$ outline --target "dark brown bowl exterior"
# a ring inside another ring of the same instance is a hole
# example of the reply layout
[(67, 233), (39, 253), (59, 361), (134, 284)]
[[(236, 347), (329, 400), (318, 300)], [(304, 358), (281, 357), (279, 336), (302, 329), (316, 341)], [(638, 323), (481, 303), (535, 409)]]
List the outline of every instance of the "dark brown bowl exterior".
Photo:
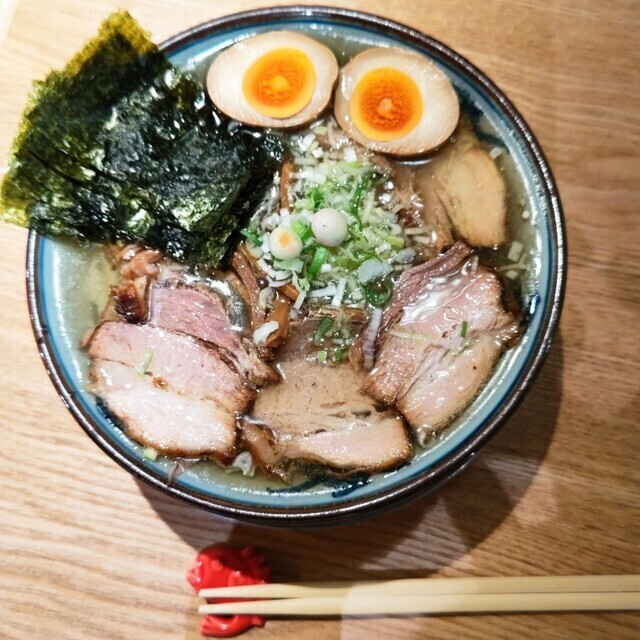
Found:
[(323, 507), (278, 509), (245, 505), (209, 496), (198, 491), (167, 484), (166, 478), (142, 465), (138, 459), (112, 445), (74, 397), (73, 391), (66, 383), (53, 349), (38, 301), (38, 245), (41, 238), (34, 232), (30, 232), (27, 255), (27, 288), (30, 313), (37, 343), (47, 371), (64, 403), (90, 437), (111, 457), (134, 476), (167, 494), (221, 516), (254, 524), (295, 528), (344, 524), (393, 509), (436, 489), (465, 469), (479, 451), (500, 428), (522, 400), (538, 373), (549, 349), (558, 326), (566, 282), (566, 235), (558, 190), (546, 159), (535, 137), (518, 111), (502, 91), (487, 77), (464, 58), (440, 42), (402, 24), (364, 12), (325, 7), (305, 6), (267, 8), (239, 13), (207, 22), (175, 36), (161, 44), (160, 48), (168, 54), (178, 51), (189, 44), (215, 32), (266, 23), (272, 20), (314, 19), (365, 28), (394, 36), (405, 42), (436, 53), (491, 98), (522, 139), (540, 174), (547, 207), (551, 213), (550, 228), (552, 245), (556, 255), (555, 266), (551, 274), (551, 291), (540, 334), (532, 350), (532, 356), (521, 372), (511, 391), (493, 414), (463, 445), (432, 467), (396, 486), (378, 493)]

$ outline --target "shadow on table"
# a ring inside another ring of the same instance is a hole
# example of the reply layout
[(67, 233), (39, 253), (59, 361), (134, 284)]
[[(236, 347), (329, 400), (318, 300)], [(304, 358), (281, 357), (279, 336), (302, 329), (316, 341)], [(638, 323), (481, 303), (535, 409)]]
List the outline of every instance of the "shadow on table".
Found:
[(534, 385), (524, 401), (504, 427), (465, 471), (433, 494), (419, 499), (404, 507), (373, 519), (343, 526), (299, 531), (251, 526), (222, 519), (170, 498), (140, 482), (139, 489), (158, 514), (183, 540), (196, 549), (217, 543), (258, 546), (265, 553), (277, 580), (310, 580), (388, 578), (424, 576), (449, 565), (479, 544), (497, 528), (523, 497), (540, 467), (553, 436), (560, 405), (563, 361), (561, 339), (559, 335)]

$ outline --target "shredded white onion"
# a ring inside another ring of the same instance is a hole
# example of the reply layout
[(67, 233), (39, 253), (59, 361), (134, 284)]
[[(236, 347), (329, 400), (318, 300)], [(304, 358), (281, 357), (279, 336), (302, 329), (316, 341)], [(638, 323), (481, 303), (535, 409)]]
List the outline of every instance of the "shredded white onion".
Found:
[(275, 294), (273, 288), (270, 287), (266, 287), (260, 291), (258, 299), (260, 306), (264, 309), (268, 308), (274, 300)]
[(424, 234), (429, 232), (430, 231), (426, 228), (422, 226), (418, 227), (405, 227), (404, 230), (405, 235), (424, 235)]
[(306, 291), (300, 291), (293, 305), (293, 307), (296, 311), (300, 309), (306, 297), (307, 293)]
[(432, 239), (426, 236), (417, 236), (417, 235), (413, 237), (414, 241), (419, 243), (422, 244), (429, 246), (433, 244)]
[(315, 134), (313, 133), (309, 133), (301, 140), (301, 144), (300, 145), (303, 151), (304, 151), (308, 150), (315, 139)]
[(370, 258), (361, 264), (357, 271), (357, 275), (358, 279), (362, 284), (366, 284), (372, 280), (386, 277), (391, 271), (391, 267), (387, 264), (375, 258)]
[(508, 259), (512, 262), (518, 262), (520, 258), (523, 248), (524, 248), (522, 243), (516, 240), (511, 243), (510, 249), (508, 255)]
[(279, 273), (269, 265), (265, 260), (261, 258), (257, 262), (257, 263), (261, 270), (273, 279), (278, 279), (277, 274)]
[(334, 284), (331, 284), (326, 287), (319, 289), (312, 290), (307, 293), (307, 298), (313, 298), (334, 296), (338, 290)]
[(356, 162), (358, 158), (355, 150), (351, 147), (346, 147), (344, 150), (344, 157), (345, 161), (350, 162)]
[(392, 329), (386, 330), (386, 335), (388, 335), (402, 339), (409, 340), (415, 342), (427, 342), (431, 343), (434, 342), (432, 338), (416, 333), (406, 332), (398, 330)]
[(271, 334), (279, 329), (279, 321), (271, 321), (265, 323), (256, 329), (253, 333), (253, 340), (255, 344), (259, 345), (265, 343), (268, 338)]
[(275, 270), (271, 269), (272, 273), (271, 274), (267, 274), (272, 280), (277, 281), (286, 281), (290, 280), (292, 274), (290, 270)]
[(375, 353), (375, 344), (382, 318), (382, 309), (375, 308), (372, 313), (371, 317), (364, 334), (363, 341), (364, 369), (369, 371), (373, 368)]
[(285, 279), (279, 280), (274, 280), (270, 278), (267, 278), (267, 281), (270, 287), (274, 288), (278, 288), (283, 286), (289, 283), (293, 280), (290, 276)]
[(430, 431), (423, 427), (419, 427), (415, 433), (418, 443), (422, 448), (426, 448), (433, 440), (434, 434)]
[(158, 455), (158, 451), (154, 449), (155, 448), (149, 446), (145, 446), (143, 449), (143, 456), (148, 459), (153, 461), (157, 459)]
[(414, 249), (410, 248), (406, 248), (399, 251), (398, 252), (394, 261), (399, 264), (405, 264), (410, 263), (414, 260), (416, 253)]
[(316, 160), (313, 158), (308, 158), (299, 156), (295, 158), (294, 159), (294, 164), (298, 166), (316, 166), (317, 164)]
[(338, 280), (336, 291), (331, 303), (332, 306), (337, 307), (341, 306), (345, 291), (347, 279), (341, 276)]
[(237, 456), (231, 463), (231, 467), (238, 469), (242, 472), (244, 476), (254, 477), (256, 466), (250, 452), (248, 451), (244, 451)]
[(250, 243), (246, 243), (245, 245), (246, 249), (250, 254), (251, 255), (256, 258), (260, 258), (263, 257), (264, 252), (263, 251), (260, 247), (255, 246)]
[(327, 179), (326, 175), (317, 171), (315, 172), (307, 172), (307, 180), (312, 183), (319, 185), (321, 185), (325, 183)]

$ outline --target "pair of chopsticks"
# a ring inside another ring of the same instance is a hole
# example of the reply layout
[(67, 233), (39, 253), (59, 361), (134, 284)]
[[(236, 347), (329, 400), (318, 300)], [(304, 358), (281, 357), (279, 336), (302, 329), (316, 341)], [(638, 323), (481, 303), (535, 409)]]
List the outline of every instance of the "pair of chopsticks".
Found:
[(561, 576), (411, 579), (361, 582), (317, 582), (286, 584), (267, 584), (206, 589), (200, 590), (199, 595), (205, 598), (239, 598), (239, 602), (200, 605), (199, 614), (253, 614), (275, 616), (374, 616), (422, 614), (485, 613), (574, 611), (640, 610), (640, 575), (603, 575), (598, 576)]

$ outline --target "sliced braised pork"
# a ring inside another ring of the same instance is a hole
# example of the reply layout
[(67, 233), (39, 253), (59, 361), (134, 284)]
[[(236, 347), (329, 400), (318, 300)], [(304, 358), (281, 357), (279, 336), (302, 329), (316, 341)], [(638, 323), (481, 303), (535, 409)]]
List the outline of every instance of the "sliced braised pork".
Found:
[(252, 342), (242, 339), (238, 331), (232, 326), (221, 299), (216, 293), (197, 287), (152, 287), (150, 293), (150, 307), (149, 324), (194, 337), (216, 346), (222, 350), (242, 375), (252, 383), (258, 386), (278, 381), (279, 377), (275, 371), (261, 360)]
[(383, 315), (377, 339), (374, 367), (362, 385), (362, 391), (384, 405), (398, 407), (422, 442), (443, 427), (469, 404), (489, 377), (496, 361), (509, 341), (519, 333), (519, 319), (504, 308), (502, 301), (502, 287), (495, 273), (478, 265), (477, 259), (467, 245), (459, 242), (446, 253), (435, 259), (406, 271), (399, 281), (390, 304)]
[(212, 456), (228, 462), (235, 450), (235, 415), (246, 410), (255, 397), (255, 391), (247, 387), (239, 373), (222, 359), (219, 352), (192, 338), (147, 325), (138, 325), (121, 322), (105, 322), (94, 332), (88, 354), (93, 358), (92, 375), (95, 393), (100, 396), (114, 416), (123, 424), (127, 433), (137, 441), (168, 455), (195, 456)]
[(185, 267), (137, 246), (128, 246), (113, 253), (114, 266), (120, 270), (122, 280), (112, 290), (110, 300), (99, 325), (87, 334), (84, 341), (92, 361), (93, 390), (132, 438), (165, 454), (175, 456), (211, 456), (228, 463), (236, 452), (236, 416), (246, 411), (255, 398), (255, 386), (279, 380), (278, 375), (258, 357), (255, 347), (234, 324), (240, 322), (242, 306), (226, 281), (202, 281), (188, 274)]
[(223, 359), (218, 350), (208, 347), (203, 343), (192, 338), (147, 325), (137, 325), (120, 322), (108, 322), (102, 324), (95, 332), (89, 348), (89, 355), (94, 358), (113, 361), (135, 368), (140, 375), (150, 376), (157, 387), (172, 389), (178, 393), (215, 401), (231, 413), (242, 413), (255, 398), (255, 391), (247, 386), (238, 372)]
[(260, 391), (251, 413), (244, 419), (241, 431), (246, 445), (263, 468), (272, 473), (282, 473), (290, 461), (318, 463), (339, 471), (362, 471), (373, 472), (397, 466), (411, 457), (412, 447), (402, 419), (395, 411), (381, 406), (358, 391), (366, 374), (354, 371), (348, 363), (332, 366), (319, 364), (310, 354), (311, 341), (319, 320), (315, 317), (294, 323), (291, 335), (279, 356), (278, 366), (283, 376), (282, 384), (266, 388)]
[(192, 395), (182, 395), (167, 385), (158, 385), (152, 375), (139, 375), (135, 368), (114, 361), (95, 359), (92, 364), (91, 373), (94, 385), (94, 391), (105, 403), (109, 410), (120, 422), (129, 436), (140, 443), (149, 446), (166, 455), (191, 457), (206, 456), (215, 457), (226, 463), (232, 459), (235, 453), (235, 415), (215, 402)]
[(507, 206), (507, 193), (505, 181), (495, 161), (482, 147), (467, 118), (462, 118), (452, 141), (433, 161), (422, 166), (415, 172), (414, 179), (415, 186), (425, 205), (424, 211), (435, 219), (450, 220), (456, 231), (456, 236), (477, 247), (490, 247), (506, 243), (508, 235)]

